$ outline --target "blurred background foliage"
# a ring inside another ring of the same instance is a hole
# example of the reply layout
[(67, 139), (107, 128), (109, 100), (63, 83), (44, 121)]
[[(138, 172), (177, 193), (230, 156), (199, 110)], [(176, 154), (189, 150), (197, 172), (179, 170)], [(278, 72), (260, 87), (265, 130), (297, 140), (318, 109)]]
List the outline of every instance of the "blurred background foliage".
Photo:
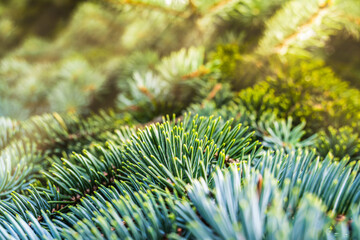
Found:
[(139, 122), (148, 122), (165, 114), (181, 112), (192, 104), (200, 104), (203, 109), (210, 101), (218, 108), (236, 103), (256, 115), (255, 120), (260, 120), (265, 112), (272, 111), (280, 120), (292, 116), (294, 125), (306, 122), (306, 136), (333, 128), (350, 127), (345, 130), (359, 134), (360, 106), (360, 74), (359, 70), (360, 42), (360, 6), (357, 0), (271, 0), (267, 1), (255, 0), (206, 1), (194, 0), (107, 0), (102, 1), (38, 0), (7, 0), (0, 2), (0, 115), (22, 120), (37, 114), (56, 112), (85, 116), (103, 109), (114, 109), (116, 113), (128, 113)]

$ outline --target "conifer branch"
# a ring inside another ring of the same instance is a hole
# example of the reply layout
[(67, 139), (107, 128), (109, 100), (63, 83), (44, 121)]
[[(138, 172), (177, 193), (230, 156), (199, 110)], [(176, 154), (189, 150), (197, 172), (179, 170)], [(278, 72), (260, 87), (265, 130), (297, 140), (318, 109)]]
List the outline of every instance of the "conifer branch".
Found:
[(296, 32), (295, 32), (283, 39), (283, 41), (277, 46), (275, 46), (275, 52), (283, 55), (283, 54), (287, 53), (289, 46), (294, 43), (299, 36), (303, 36), (305, 37), (311, 33), (312, 28), (313, 24), (317, 24), (321, 23), (322, 19), (328, 14), (332, 5), (332, 0), (328, 0), (324, 3), (319, 5), (318, 11), (313, 14), (308, 20), (308, 21), (298, 27)]

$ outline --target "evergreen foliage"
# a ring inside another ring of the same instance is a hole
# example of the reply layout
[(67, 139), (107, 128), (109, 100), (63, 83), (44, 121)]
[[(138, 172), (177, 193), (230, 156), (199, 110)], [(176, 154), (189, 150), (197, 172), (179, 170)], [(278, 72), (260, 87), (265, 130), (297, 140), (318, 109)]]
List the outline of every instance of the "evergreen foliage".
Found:
[(270, 77), (253, 88), (249, 88), (240, 92), (238, 102), (246, 107), (250, 111), (256, 112), (260, 115), (267, 110), (278, 112), (280, 117), (285, 118), (291, 116), (296, 124), (305, 120), (312, 132), (316, 132), (320, 129), (325, 129), (329, 126), (333, 126), (338, 128), (344, 126), (351, 126), (358, 130), (358, 122), (360, 105), (359, 96), (359, 90), (354, 88), (350, 88), (347, 83), (335, 77), (331, 69), (324, 67), (322, 63), (309, 63), (301, 61), (295, 61), (295, 63), (291, 63), (284, 71), (279, 73), (276, 78)]
[[(0, 239), (220, 239), (360, 239), (360, 98), (358, 66), (360, 26), (360, 6), (357, 0), (210, 0), (152, 0), (58, 1), (5, 0), (0, 6)], [(348, 42), (352, 46), (347, 59), (342, 56)]]
[(358, 136), (358, 133), (354, 133), (354, 131), (352, 128), (345, 126), (347, 127), (343, 127), (336, 129), (333, 127), (329, 127), (326, 131), (322, 131), (318, 139), (317, 148), (319, 149), (319, 153), (323, 156), (329, 152), (331, 152), (336, 158), (340, 158), (346, 155), (350, 157), (354, 160), (358, 160), (359, 158), (360, 144)]

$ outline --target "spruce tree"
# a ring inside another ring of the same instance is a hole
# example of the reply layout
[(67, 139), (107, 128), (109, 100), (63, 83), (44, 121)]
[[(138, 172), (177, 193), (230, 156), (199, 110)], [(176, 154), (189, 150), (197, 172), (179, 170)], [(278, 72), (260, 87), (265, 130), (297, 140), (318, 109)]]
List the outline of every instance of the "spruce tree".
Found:
[[(360, 5), (357, 0), (169, 0), (51, 1), (10, 0), (0, 3), (0, 150), (0, 239), (293, 239), (360, 239), (360, 96), (358, 66), (360, 26)], [(350, 46), (351, 50), (345, 60), (342, 54)]]

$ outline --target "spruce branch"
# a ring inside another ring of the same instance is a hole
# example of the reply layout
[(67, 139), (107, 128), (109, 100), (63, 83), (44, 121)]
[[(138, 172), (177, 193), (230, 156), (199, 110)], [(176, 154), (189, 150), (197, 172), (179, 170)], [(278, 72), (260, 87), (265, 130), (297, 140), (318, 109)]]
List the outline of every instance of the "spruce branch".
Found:
[(315, 12), (308, 20), (308, 21), (298, 27), (297, 31), (290, 35), (284, 38), (282, 42), (279, 45), (275, 46), (275, 52), (283, 55), (284, 54), (288, 52), (288, 50), (289, 46), (295, 42), (300, 36), (304, 36), (309, 34), (311, 33), (313, 24), (319, 24), (326, 15), (330, 10), (332, 4), (332, 0), (328, 0), (324, 2), (319, 4), (319, 6), (318, 11)]

